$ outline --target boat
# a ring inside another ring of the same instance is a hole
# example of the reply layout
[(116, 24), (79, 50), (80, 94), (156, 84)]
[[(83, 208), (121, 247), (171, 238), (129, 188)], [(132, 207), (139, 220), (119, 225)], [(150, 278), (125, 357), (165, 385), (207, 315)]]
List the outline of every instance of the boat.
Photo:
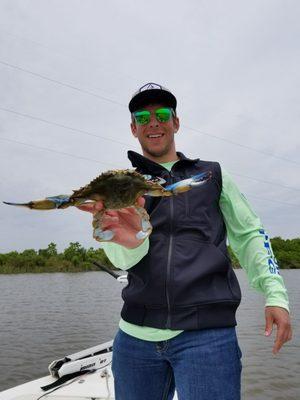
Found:
[(82, 399), (109, 400), (115, 398), (114, 393), (113, 375), (111, 370), (112, 352), (112, 348), (113, 340), (102, 344), (64, 357), (58, 360), (54, 360), (49, 366), (49, 375), (17, 386), (0, 393), (0, 400), (27, 400), (50, 399), (61, 400)]
[[(111, 368), (112, 356), (112, 350), (113, 340), (102, 344), (64, 357), (58, 360), (54, 360), (49, 366), (49, 375), (17, 386), (7, 390), (0, 392), (0, 400), (38, 400), (42, 399), (63, 400), (115, 400), (113, 376)], [(174, 400), (178, 399), (175, 393)]]

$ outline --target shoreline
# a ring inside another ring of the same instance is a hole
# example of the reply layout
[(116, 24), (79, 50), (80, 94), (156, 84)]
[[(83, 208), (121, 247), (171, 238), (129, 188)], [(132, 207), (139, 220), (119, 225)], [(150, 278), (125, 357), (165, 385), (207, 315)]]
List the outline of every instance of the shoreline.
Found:
[[(93, 248), (86, 249), (78, 242), (71, 242), (67, 248), (60, 253), (57, 250), (56, 244), (51, 242), (46, 249), (27, 249), (21, 252), (13, 251), (4, 254), (0, 254), (0, 274), (46, 273), (58, 273), (56, 272), (71, 273), (95, 271), (101, 270), (92, 263), (96, 260), (99, 264), (112, 270), (118, 270), (111, 263), (102, 248), (95, 249)], [(300, 269), (300, 238), (290, 239), (283, 239), (280, 237), (275, 237), (270, 239), (273, 252), (277, 260), (280, 270), (287, 269)], [(231, 260), (233, 269), (240, 269), (241, 267), (237, 258), (230, 247), (231, 246), (227, 246), (228, 254)]]

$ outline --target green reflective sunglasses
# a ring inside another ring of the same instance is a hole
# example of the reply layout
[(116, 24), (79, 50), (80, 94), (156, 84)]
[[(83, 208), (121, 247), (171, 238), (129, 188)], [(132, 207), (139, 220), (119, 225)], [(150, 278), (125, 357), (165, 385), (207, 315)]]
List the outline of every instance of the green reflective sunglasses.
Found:
[[(172, 108), (160, 108), (155, 110), (155, 114), (157, 121), (162, 122), (168, 122), (171, 118), (172, 115), (176, 116)], [(143, 110), (139, 111), (133, 112), (133, 115), (135, 120), (138, 125), (145, 125), (149, 123), (151, 118), (151, 112), (147, 110)]]

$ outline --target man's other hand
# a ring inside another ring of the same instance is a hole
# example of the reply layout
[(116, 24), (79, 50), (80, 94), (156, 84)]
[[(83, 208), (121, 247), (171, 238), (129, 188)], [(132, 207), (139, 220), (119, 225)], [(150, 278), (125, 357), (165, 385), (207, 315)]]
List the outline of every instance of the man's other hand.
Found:
[(277, 329), (276, 336), (273, 348), (273, 354), (277, 354), (283, 345), (283, 344), (292, 339), (292, 329), (289, 314), (287, 310), (281, 307), (273, 306), (267, 306), (265, 309), (265, 315), (266, 323), (265, 332), (265, 336), (269, 337), (272, 333), (274, 323), (277, 325)]

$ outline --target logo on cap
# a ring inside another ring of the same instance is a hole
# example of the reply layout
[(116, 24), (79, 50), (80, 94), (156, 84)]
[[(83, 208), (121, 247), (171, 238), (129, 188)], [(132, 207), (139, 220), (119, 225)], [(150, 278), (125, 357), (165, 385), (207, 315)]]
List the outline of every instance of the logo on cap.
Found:
[(161, 85), (154, 83), (148, 83), (146, 84), (139, 89), (139, 93), (140, 92), (153, 89), (163, 89)]
[(166, 106), (171, 107), (175, 112), (177, 103), (175, 96), (166, 88), (161, 85), (152, 82), (148, 82), (137, 90), (133, 95), (129, 103), (129, 108), (130, 112), (136, 111), (138, 108), (143, 107), (150, 102), (162, 103)]

